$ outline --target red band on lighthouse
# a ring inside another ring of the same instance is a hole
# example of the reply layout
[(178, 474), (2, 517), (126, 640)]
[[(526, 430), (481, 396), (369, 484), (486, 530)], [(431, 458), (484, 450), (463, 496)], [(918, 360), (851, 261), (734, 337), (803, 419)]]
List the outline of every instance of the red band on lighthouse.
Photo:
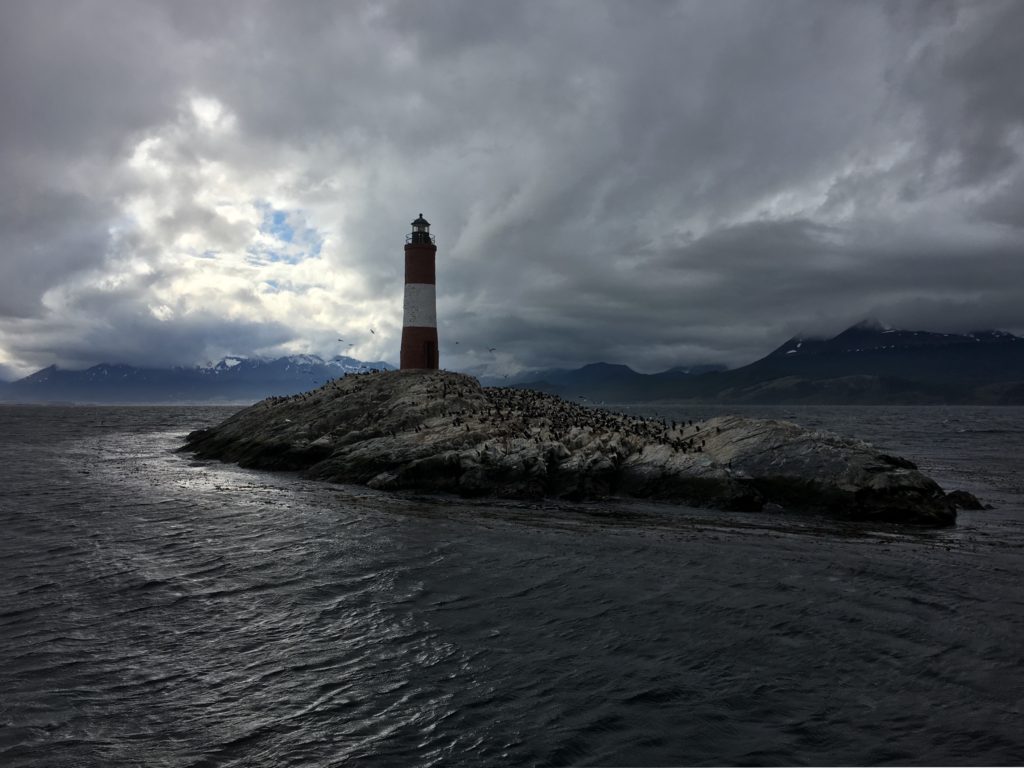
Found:
[(435, 264), (436, 246), (433, 238), (429, 233), (429, 223), (421, 215), (412, 223), (413, 231), (407, 238), (405, 249), (405, 290), (403, 310), (403, 327), (400, 357), (400, 369), (439, 369), (438, 344), (436, 323)]

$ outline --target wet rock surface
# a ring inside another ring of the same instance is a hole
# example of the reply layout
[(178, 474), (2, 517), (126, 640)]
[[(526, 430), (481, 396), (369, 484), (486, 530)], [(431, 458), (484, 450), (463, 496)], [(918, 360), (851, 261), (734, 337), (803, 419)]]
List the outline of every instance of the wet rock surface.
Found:
[(530, 390), (482, 387), (470, 376), (440, 371), (390, 371), (346, 376), (307, 393), (286, 398), (270, 398), (245, 409), (215, 427), (190, 433), (183, 450), (252, 468), (302, 471), (308, 478), (362, 484), (379, 489), (522, 498), (557, 497), (582, 500), (616, 496), (646, 498), (734, 510), (797, 509), (828, 513), (843, 518), (938, 526), (952, 525), (956, 519), (955, 502), (908, 460), (879, 452), (869, 444), (781, 421), (722, 416), (699, 422), (663, 422), (586, 407)]

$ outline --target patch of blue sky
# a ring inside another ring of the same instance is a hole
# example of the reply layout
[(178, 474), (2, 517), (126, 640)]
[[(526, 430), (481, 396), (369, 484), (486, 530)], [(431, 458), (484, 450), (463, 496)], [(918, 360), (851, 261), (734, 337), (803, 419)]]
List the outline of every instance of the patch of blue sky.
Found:
[(274, 210), (270, 212), (269, 221), (265, 226), (264, 230), (278, 239), (289, 243), (293, 241), (295, 230), (293, 226), (289, 223), (289, 213), (279, 210)]
[(269, 262), (293, 264), (297, 264), (303, 260), (303, 256), (267, 249), (263, 254), (264, 258)]
[(248, 249), (250, 263), (281, 262), (295, 264), (309, 258), (314, 258), (320, 255), (324, 240), (323, 236), (314, 228), (307, 226), (305, 215), (301, 210), (289, 211), (274, 208), (266, 201), (258, 201), (255, 205), (262, 213), (262, 221), (259, 230), (261, 234), (268, 235), (274, 241), (273, 245), (266, 244)]
[(289, 280), (266, 279), (261, 281), (259, 289), (262, 293), (269, 294), (288, 293), (302, 295), (309, 292), (311, 287), (299, 284), (296, 284)]

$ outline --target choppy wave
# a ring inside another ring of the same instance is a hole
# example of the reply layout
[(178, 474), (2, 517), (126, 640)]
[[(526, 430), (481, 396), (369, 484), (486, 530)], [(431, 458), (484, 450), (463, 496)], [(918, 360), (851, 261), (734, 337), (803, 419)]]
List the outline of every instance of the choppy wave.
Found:
[(7, 766), (217, 766), (442, 765), (1018, 763), (1024, 751), (1019, 728), (1024, 677), (1017, 649), (1024, 625), (1020, 581), (1024, 524), (1020, 480), (1009, 458), (1020, 445), (991, 443), (1006, 418), (1024, 423), (1019, 409), (952, 412), (953, 418), (996, 421), (956, 440), (938, 412), (882, 409), (834, 414), (808, 409), (794, 415), (906, 452), (942, 479), (1001, 503), (997, 510), (963, 514), (956, 530), (911, 533), (851, 526), (802, 517), (729, 514), (651, 504), (537, 504), (397, 496), (202, 462), (174, 452), (185, 432), (226, 415), (224, 409), (0, 408), (5, 491), (0, 498), (0, 764)]

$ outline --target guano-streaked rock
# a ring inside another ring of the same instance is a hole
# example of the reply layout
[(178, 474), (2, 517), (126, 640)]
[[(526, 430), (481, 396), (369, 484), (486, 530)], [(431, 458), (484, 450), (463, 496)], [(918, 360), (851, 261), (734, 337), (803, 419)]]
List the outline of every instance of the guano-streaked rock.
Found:
[(190, 433), (183, 450), (252, 468), (301, 471), (312, 479), (368, 485), (372, 488), (522, 498), (548, 497), (586, 499), (620, 496), (665, 500), (690, 505), (757, 511), (764, 507), (809, 510), (846, 518), (943, 527), (955, 523), (956, 508), (940, 487), (907, 460), (882, 453), (866, 443), (780, 421), (724, 416), (693, 424), (671, 424), (584, 407), (552, 396), (526, 390), (481, 387), (474, 378), (444, 371), (392, 371), (342, 377), (310, 392), (286, 398), (270, 398), (237, 413), (215, 427)]

